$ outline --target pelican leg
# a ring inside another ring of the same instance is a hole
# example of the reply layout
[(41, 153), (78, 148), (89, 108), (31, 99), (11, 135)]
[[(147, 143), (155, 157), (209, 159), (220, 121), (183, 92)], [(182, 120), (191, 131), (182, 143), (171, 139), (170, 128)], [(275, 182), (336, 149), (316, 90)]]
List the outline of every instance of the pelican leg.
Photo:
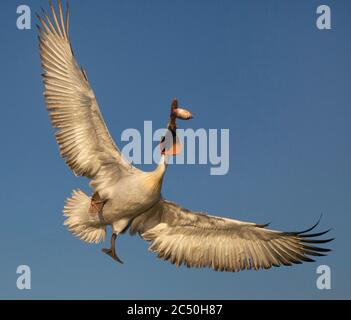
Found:
[(106, 202), (106, 200), (102, 200), (99, 195), (98, 192), (95, 192), (91, 198), (91, 202), (89, 210), (89, 214), (94, 215), (98, 215), (102, 213), (102, 210)]
[(116, 251), (116, 244), (117, 234), (115, 233), (113, 233), (111, 237), (111, 247), (109, 248), (103, 248), (102, 251), (111, 257), (116, 261), (122, 264), (123, 264), (123, 261), (117, 256)]

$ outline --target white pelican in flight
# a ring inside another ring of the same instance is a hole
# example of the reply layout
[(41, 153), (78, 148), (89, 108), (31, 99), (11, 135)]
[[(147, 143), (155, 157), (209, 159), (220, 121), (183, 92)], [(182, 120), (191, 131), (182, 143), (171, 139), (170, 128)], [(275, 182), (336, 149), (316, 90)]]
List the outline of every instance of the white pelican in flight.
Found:
[[(47, 107), (53, 127), (57, 129), (55, 136), (62, 156), (75, 175), (87, 177), (93, 190), (92, 195), (88, 196), (82, 190), (74, 190), (64, 207), (65, 224), (71, 232), (82, 240), (91, 243), (98, 243), (105, 239), (106, 227), (110, 226), (112, 230), (111, 247), (102, 251), (117, 261), (122, 263), (116, 253), (115, 241), (118, 236), (128, 230), (133, 234), (137, 233), (151, 244), (149, 249), (161, 258), (179, 266), (184, 264), (189, 267), (209, 267), (217, 271), (229, 271), (234, 272), (246, 269), (267, 269), (273, 266), (290, 265), (312, 260), (311, 256), (323, 256), (330, 250), (315, 245), (328, 242), (334, 239), (314, 239), (330, 230), (312, 234), (307, 233), (316, 226), (301, 232), (285, 232), (270, 230), (263, 225), (210, 215), (185, 209), (163, 198), (161, 194), (162, 185), (167, 166), (168, 157), (175, 151), (163, 148), (160, 162), (154, 172), (143, 172), (127, 162), (109, 134), (85, 71), (79, 67), (72, 50), (69, 34), (69, 11), (68, 4), (65, 17), (59, 0), (57, 15), (50, 0), (51, 18), (43, 11), (42, 18), (38, 15), (41, 25), (39, 29), (40, 54), (43, 71), (44, 94)], [(174, 130), (176, 117), (191, 118), (185, 109), (176, 114), (176, 102), (174, 100), (169, 128)]]

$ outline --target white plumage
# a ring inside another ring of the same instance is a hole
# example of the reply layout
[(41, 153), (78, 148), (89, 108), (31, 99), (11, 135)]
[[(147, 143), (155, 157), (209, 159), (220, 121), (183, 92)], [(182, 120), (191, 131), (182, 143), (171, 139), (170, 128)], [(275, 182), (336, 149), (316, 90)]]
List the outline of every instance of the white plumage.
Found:
[(90, 184), (94, 191), (91, 198), (79, 190), (73, 191), (72, 197), (67, 200), (64, 210), (65, 224), (72, 233), (86, 242), (97, 243), (105, 239), (106, 226), (112, 226), (111, 248), (103, 251), (121, 263), (115, 252), (115, 238), (129, 228), (132, 234), (139, 233), (141, 237), (150, 242), (150, 250), (156, 252), (158, 256), (178, 265), (184, 264), (190, 267), (207, 267), (222, 271), (238, 271), (244, 269), (257, 269), (283, 265), (289, 265), (303, 261), (313, 261), (310, 256), (322, 256), (330, 249), (315, 247), (314, 243), (325, 243), (333, 239), (315, 240), (311, 238), (323, 235), (328, 231), (312, 234), (308, 234), (315, 226), (303, 232), (289, 233), (269, 230), (263, 225), (207, 215), (187, 210), (162, 198), (161, 191), (163, 179), (167, 166), (168, 155), (162, 155), (159, 166), (152, 172), (144, 172), (134, 167), (126, 161), (111, 137), (106, 127), (93, 91), (90, 86), (85, 71), (80, 68), (74, 56), (69, 38), (69, 7), (64, 19), (61, 4), (58, 0), (58, 17), (51, 3), (52, 20), (44, 11), (43, 18), (37, 16), (43, 26), (39, 28), (40, 54), (43, 69), (44, 95), (53, 127), (57, 129), (56, 138), (62, 156), (73, 172), (78, 176), (85, 176), (91, 180)]

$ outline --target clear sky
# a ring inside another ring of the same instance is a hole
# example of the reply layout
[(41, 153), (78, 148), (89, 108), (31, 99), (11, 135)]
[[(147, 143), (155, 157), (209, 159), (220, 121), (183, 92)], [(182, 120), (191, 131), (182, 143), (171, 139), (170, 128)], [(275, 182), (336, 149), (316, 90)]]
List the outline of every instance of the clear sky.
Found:
[[(73, 237), (63, 225), (62, 207), (72, 189), (79, 188), (89, 192), (88, 180), (74, 177), (60, 157), (43, 101), (37, 34), (33, 21), (33, 29), (21, 31), (16, 28), (16, 7), (21, 4), (28, 4), (34, 12), (48, 6), (47, 1), (5, 0), (0, 3), (0, 31), (1, 149), (0, 298), (187, 299), (246, 299), (299, 298), (304, 299), (351, 298), (350, 246), (351, 202), (351, 105), (351, 1), (280, 0), (262, 1), (201, 0), (153, 1), (71, 1), (71, 39), (79, 63), (85, 67), (111, 133), (120, 146), (121, 131), (127, 128), (143, 129), (143, 120), (152, 120), (156, 129), (165, 126), (170, 101), (175, 96), (193, 111), (197, 118), (182, 124), (183, 128), (230, 128), (230, 172), (223, 176), (210, 176), (209, 165), (179, 165), (170, 167), (162, 190), (165, 197), (191, 209), (204, 210), (214, 214), (261, 223), (272, 221), (271, 228), (286, 230), (300, 230), (313, 224), (323, 211), (321, 230), (332, 227), (331, 235), (336, 237), (330, 256), (321, 258), (317, 262), (256, 272), (220, 273), (205, 269), (178, 268), (157, 258), (147, 250), (147, 243), (138, 237), (122, 236), (118, 242), (119, 255), (125, 263), (122, 267), (100, 251), (107, 244), (89, 245)], [(20, 292), (16, 287), (16, 267), (23, 264), (30, 266), (32, 273), (32, 290)], [(322, 4), (330, 4), (332, 12), (332, 29), (321, 31), (316, 28), (316, 7)], [(316, 267), (324, 263), (332, 269), (331, 291), (316, 289)], [(140, 166), (149, 171), (153, 166)]]

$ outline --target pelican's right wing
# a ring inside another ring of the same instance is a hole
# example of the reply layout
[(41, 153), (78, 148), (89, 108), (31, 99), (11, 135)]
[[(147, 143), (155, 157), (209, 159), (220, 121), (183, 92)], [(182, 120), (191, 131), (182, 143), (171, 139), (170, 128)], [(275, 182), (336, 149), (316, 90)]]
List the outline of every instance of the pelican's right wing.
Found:
[(52, 21), (44, 11), (44, 18), (38, 17), (43, 28), (39, 27), (40, 54), (43, 70), (43, 78), (45, 89), (44, 95), (53, 127), (59, 129), (56, 133), (56, 139), (59, 145), (61, 154), (68, 165), (76, 175), (91, 178), (98, 185), (100, 180), (106, 180), (107, 176), (111, 181), (119, 179), (124, 174), (132, 173), (139, 170), (128, 163), (115, 144), (108, 131), (98, 106), (94, 93), (89, 84), (85, 71), (80, 68), (74, 56), (68, 34), (69, 28), (69, 9), (67, 5), (66, 21), (64, 18), (60, 1), (58, 1), (59, 11), (58, 18), (51, 2)]
[(234, 272), (246, 269), (258, 269), (263, 268), (267, 269), (273, 266), (288, 265), (299, 263), (303, 261), (314, 261), (308, 256), (321, 256), (330, 249), (317, 247), (312, 244), (325, 243), (333, 239), (320, 240), (310, 239), (327, 233), (327, 231), (314, 234), (305, 234), (316, 226), (302, 232), (283, 232), (265, 229), (266, 225), (263, 225), (207, 215), (202, 213), (190, 211), (166, 200), (161, 200), (153, 208), (133, 220), (130, 229), (131, 234), (138, 233), (146, 240), (151, 242), (150, 250), (157, 253), (159, 257), (178, 265), (184, 264), (190, 267), (210, 267), (217, 271), (230, 271)]

